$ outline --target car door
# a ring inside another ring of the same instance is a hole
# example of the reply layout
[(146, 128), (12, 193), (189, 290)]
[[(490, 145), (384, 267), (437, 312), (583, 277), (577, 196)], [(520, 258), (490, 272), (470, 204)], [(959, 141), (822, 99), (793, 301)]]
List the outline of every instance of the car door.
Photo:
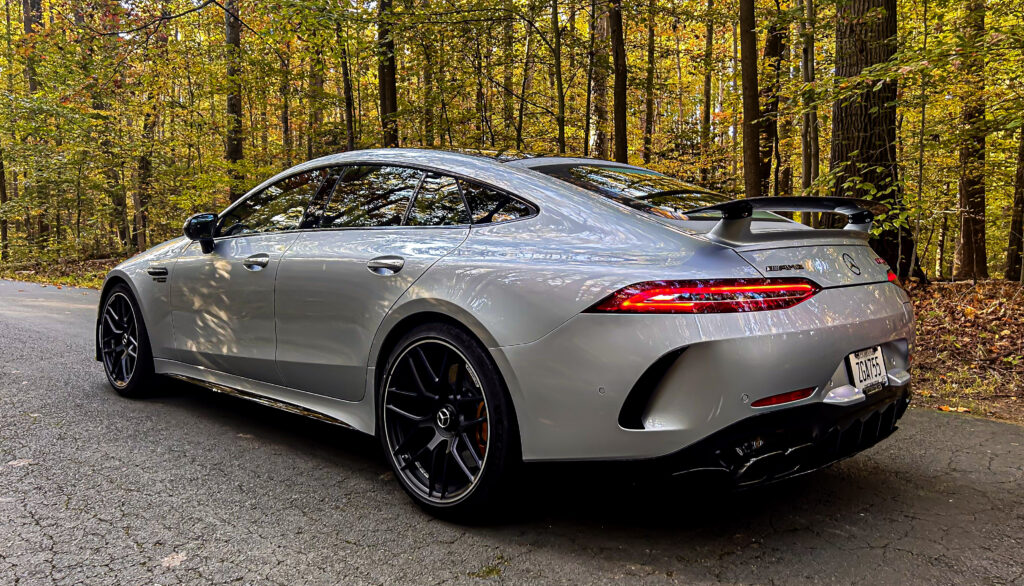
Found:
[(354, 402), (364, 396), (368, 355), (376, 331), (393, 304), (433, 263), (460, 245), (468, 237), (470, 220), (457, 180), (450, 177), (397, 166), (367, 165), (347, 167), (321, 212), (320, 231), (301, 233), (280, 264), (276, 302), (278, 367), (286, 386)]
[(281, 257), (297, 238), (297, 229), (305, 226), (307, 207), (318, 190), (330, 184), (330, 169), (315, 169), (288, 177), (239, 202), (222, 213), (217, 226), (213, 251), (207, 254), (202, 252), (199, 242), (191, 242), (177, 260), (170, 285), (170, 298), (175, 349), (180, 361), (269, 383), (281, 383), (275, 361), (276, 343), (274, 307), (275, 283)]

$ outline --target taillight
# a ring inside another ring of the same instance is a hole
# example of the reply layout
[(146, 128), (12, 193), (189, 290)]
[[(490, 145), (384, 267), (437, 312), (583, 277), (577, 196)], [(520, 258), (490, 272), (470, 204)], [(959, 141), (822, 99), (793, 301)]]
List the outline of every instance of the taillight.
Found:
[(821, 288), (814, 282), (800, 278), (766, 278), (762, 279), (720, 279), (677, 281), (652, 281), (639, 283), (622, 288), (592, 307), (590, 312), (635, 313), (724, 313), (761, 311), (793, 307), (815, 295)]
[(887, 280), (890, 282), (897, 282), (898, 278), (896, 274), (890, 269), (888, 270), (887, 271)]

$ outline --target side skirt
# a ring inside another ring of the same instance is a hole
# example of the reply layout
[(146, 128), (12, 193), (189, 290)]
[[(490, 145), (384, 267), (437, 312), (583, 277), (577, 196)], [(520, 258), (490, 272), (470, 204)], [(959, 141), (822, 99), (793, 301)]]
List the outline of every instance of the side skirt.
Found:
[(156, 373), (204, 387), (213, 391), (241, 398), (274, 408), (339, 425), (369, 434), (375, 433), (374, 405), (371, 393), (360, 402), (351, 402), (266, 383), (206, 368), (164, 359), (154, 359)]

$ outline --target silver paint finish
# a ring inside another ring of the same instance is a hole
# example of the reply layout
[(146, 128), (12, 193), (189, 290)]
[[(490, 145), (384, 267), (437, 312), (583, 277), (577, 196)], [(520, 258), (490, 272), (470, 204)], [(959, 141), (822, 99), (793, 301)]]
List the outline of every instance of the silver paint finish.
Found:
[[(887, 370), (906, 370), (913, 341), (913, 317), (905, 292), (885, 280), (885, 268), (863, 241), (838, 235), (831, 241), (801, 237), (804, 226), (774, 222), (755, 223), (759, 229), (791, 228), (792, 235), (784, 244), (732, 248), (702, 236), (715, 222), (664, 222), (528, 169), (455, 153), (390, 149), (344, 153), (307, 162), (257, 186), (253, 194), (277, 179), (308, 168), (355, 163), (387, 163), (442, 171), (491, 185), (527, 199), (540, 208), (536, 217), (501, 224), (450, 228), (383, 228), (316, 230), (220, 238), (211, 256), (179, 237), (118, 265), (107, 278), (126, 280), (138, 298), (151, 337), (157, 371), (195, 378), (313, 410), (369, 433), (374, 433), (375, 371), (384, 356), (384, 339), (404, 320), (430, 311), (458, 320), (484, 343), (504, 378), (517, 413), (524, 457), (529, 460), (642, 458), (668, 454), (756, 412), (788, 408), (784, 405), (754, 410), (749, 401), (810, 386), (817, 390), (799, 405), (823, 400), (830, 390), (849, 384), (843, 357), (868, 346), (882, 345)], [(826, 288), (810, 300), (788, 310), (716, 315), (619, 315), (584, 313), (587, 308), (622, 286), (646, 280), (753, 277), (810, 277)], [(644, 430), (623, 430), (616, 421), (624, 399), (645, 370), (660, 356), (686, 348), (654, 390), (643, 416)], [(247, 257), (266, 253), (267, 267), (244, 267)], [(154, 265), (169, 269), (165, 283), (145, 271)], [(843, 260), (844, 252), (862, 269), (857, 276)], [(766, 271), (768, 265), (799, 265), (804, 268)], [(392, 262), (373, 271), (380, 258)]]

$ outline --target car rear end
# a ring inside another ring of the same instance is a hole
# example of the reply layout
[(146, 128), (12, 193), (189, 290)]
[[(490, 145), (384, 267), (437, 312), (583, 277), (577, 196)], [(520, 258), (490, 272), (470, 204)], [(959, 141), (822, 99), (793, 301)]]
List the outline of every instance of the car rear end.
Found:
[[(501, 349), (517, 373), (515, 383), (524, 389), (537, 389), (526, 406), (528, 417), (521, 417), (525, 458), (539, 460), (642, 459), (673, 475), (698, 470), (719, 472), (739, 484), (759, 483), (807, 472), (866, 449), (891, 434), (909, 404), (910, 360), (914, 340), (912, 307), (906, 294), (894, 281), (888, 267), (868, 245), (866, 229), (817, 231), (756, 211), (724, 218), (662, 219), (693, 235), (696, 256), (730, 248), (746, 269), (754, 268), (761, 277), (734, 278), (729, 266), (696, 278), (653, 275), (648, 281), (630, 283), (610, 293), (537, 342)], [(853, 208), (840, 211), (853, 218), (861, 212)], [(736, 232), (729, 221), (744, 223)], [(836, 203), (819, 201), (822, 210)], [(721, 235), (740, 235), (730, 242)]]

